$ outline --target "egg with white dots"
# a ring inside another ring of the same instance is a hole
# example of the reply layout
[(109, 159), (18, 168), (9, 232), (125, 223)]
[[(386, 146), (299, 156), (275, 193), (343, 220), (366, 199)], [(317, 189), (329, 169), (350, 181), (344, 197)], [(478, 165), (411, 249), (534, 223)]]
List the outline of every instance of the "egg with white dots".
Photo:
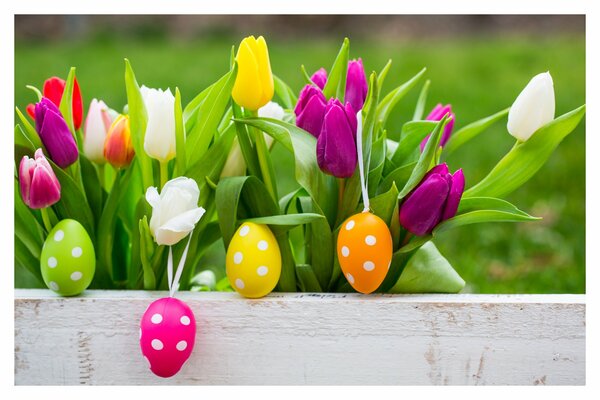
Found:
[(260, 298), (270, 293), (278, 283), (281, 273), (281, 256), (279, 247), (275, 237), (268, 226), (249, 222), (245, 222), (240, 226), (231, 239), (226, 256), (226, 272), (231, 285), (242, 296), (250, 298)]
[(57, 223), (49, 233), (44, 243), (40, 257), (40, 268), (43, 279), (48, 288), (63, 296), (72, 296), (80, 294), (90, 285), (94, 276), (96, 259), (93, 245), (88, 233), (78, 221), (71, 219), (66, 219)]
[(337, 255), (341, 269), (346, 279), (355, 290), (365, 294), (372, 293), (381, 285), (389, 269), (393, 251), (391, 234), (387, 225), (382, 219), (370, 212), (364, 212), (352, 216), (343, 222), (339, 230), (337, 241)]

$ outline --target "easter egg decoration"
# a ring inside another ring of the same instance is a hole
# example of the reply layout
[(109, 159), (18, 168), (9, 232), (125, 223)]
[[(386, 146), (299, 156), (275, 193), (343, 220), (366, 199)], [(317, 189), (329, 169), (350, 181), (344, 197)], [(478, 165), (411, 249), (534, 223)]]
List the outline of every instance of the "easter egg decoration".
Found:
[(226, 256), (226, 273), (232, 287), (244, 297), (253, 298), (260, 298), (270, 293), (275, 287), (281, 275), (281, 256), (279, 247), (275, 237), (268, 226), (245, 221), (238, 229), (229, 244)]
[[(149, 227), (157, 244), (169, 246), (167, 265), (167, 277), (169, 289), (169, 297), (164, 297), (154, 301), (148, 307), (141, 318), (139, 342), (142, 354), (150, 371), (159, 377), (168, 378), (178, 373), (191, 355), (195, 344), (196, 322), (192, 309), (183, 301), (175, 298), (187, 256), (195, 226), (205, 212), (202, 207), (198, 207), (199, 191), (197, 183), (192, 179), (184, 177), (178, 177), (165, 184), (160, 195), (155, 187), (147, 188), (146, 197), (153, 209)], [(188, 240), (175, 271), (174, 272), (172, 247), (188, 235)]]
[(63, 296), (73, 296), (82, 293), (90, 284), (94, 276), (96, 259), (93, 244), (86, 230), (78, 221), (71, 219), (64, 219), (56, 224), (49, 233), (44, 243), (40, 257), (40, 266), (43, 279), (48, 288)]
[(370, 212), (370, 207), (367, 182), (365, 178), (363, 153), (362, 148), (362, 114), (360, 110), (357, 114), (357, 151), (360, 181), (364, 207), (363, 212), (354, 215), (346, 219), (340, 226), (337, 241), (337, 255), (341, 269), (346, 279), (355, 290), (361, 293), (366, 294), (373, 292), (381, 285), (390, 267), (393, 251), (393, 241), (388, 227), (382, 219)]

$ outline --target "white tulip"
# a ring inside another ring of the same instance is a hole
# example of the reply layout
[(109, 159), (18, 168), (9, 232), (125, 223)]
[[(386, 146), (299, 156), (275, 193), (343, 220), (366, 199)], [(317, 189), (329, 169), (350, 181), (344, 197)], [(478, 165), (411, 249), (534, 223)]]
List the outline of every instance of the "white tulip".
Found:
[(555, 101), (552, 77), (548, 71), (534, 76), (524, 89), (518, 96), (509, 110), (507, 128), (510, 134), (519, 140), (524, 141), (528, 140), (538, 129), (554, 119), (555, 107)]
[(106, 161), (104, 157), (104, 144), (107, 133), (114, 119), (113, 114), (105, 103), (94, 98), (90, 104), (84, 127), (84, 135), (83, 150), (88, 159), (99, 164), (104, 164)]
[(204, 213), (206, 209), (197, 206), (200, 192), (197, 184), (195, 180), (184, 177), (178, 177), (167, 182), (159, 195), (156, 187), (149, 187), (146, 192), (146, 199), (153, 209), (149, 226), (156, 242), (160, 245), (173, 245), (177, 243), (191, 232)]
[(175, 122), (174, 105), (175, 99), (169, 88), (164, 91), (158, 89), (154, 89), (143, 86), (140, 90), (146, 109), (148, 118), (144, 141), (144, 151), (151, 157), (164, 163), (175, 157), (176, 153), (176, 143)]
[[(221, 177), (243, 176), (245, 174), (246, 166), (237, 137), (233, 141), (232, 147), (220, 176)], [(258, 110), (258, 116), (263, 117), (283, 120), (284, 114), (283, 108), (277, 103), (271, 101)], [(263, 133), (267, 147), (269, 148), (272, 146), (274, 139), (269, 135)]]

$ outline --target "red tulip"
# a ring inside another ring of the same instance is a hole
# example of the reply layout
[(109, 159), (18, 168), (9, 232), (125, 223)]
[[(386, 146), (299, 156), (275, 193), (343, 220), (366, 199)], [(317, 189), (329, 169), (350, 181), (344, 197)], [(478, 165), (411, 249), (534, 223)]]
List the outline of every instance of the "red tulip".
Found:
[[(56, 77), (51, 77), (44, 82), (42, 93), (44, 97), (50, 99), (58, 108), (60, 105), (66, 82), (60, 78)], [(83, 103), (80, 89), (76, 78), (75, 77), (73, 91), (72, 106), (73, 122), (76, 130), (80, 128), (83, 120)], [(29, 104), (26, 109), (27, 113), (35, 120), (35, 107), (33, 104)]]

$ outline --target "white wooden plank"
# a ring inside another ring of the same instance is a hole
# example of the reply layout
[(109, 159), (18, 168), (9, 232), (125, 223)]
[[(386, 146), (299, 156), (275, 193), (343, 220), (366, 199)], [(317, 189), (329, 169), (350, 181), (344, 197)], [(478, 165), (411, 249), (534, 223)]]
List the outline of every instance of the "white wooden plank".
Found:
[(179, 293), (178, 297), (187, 302), (196, 314), (198, 330), (194, 352), (179, 374), (166, 380), (153, 376), (138, 348), (139, 320), (149, 302), (167, 294), (163, 292), (124, 291), (89, 291), (77, 298), (61, 298), (46, 290), (15, 290), (15, 384), (426, 384), (524, 384), (585, 384), (585, 295), (381, 295), (276, 293), (262, 299), (246, 300), (233, 293)]

